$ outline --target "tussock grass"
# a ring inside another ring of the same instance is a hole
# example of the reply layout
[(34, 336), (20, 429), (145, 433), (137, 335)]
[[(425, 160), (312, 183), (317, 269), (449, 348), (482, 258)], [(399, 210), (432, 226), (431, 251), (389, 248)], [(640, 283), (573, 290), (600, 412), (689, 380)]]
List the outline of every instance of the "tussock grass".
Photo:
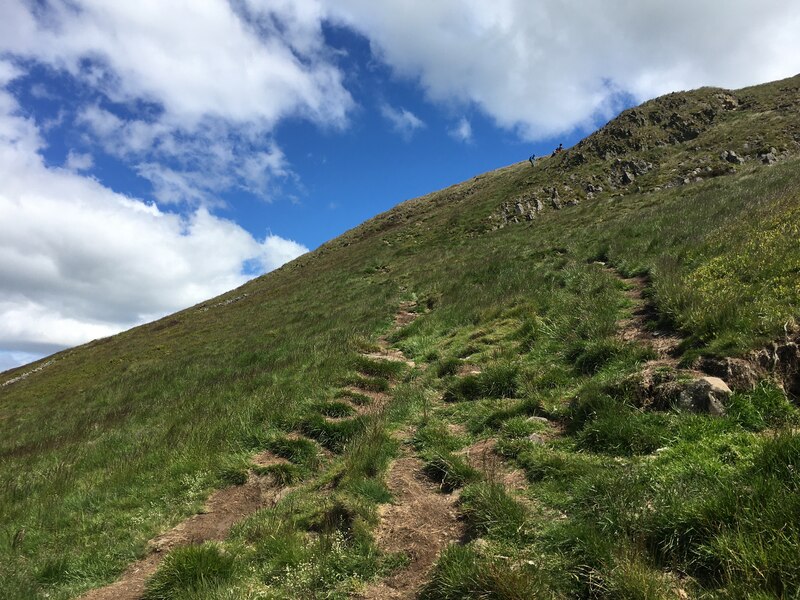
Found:
[(232, 579), (235, 575), (236, 565), (235, 557), (222, 551), (219, 546), (212, 544), (175, 548), (164, 560), (156, 573), (147, 583), (144, 600), (171, 600), (186, 592), (208, 592)]
[(473, 537), (478, 537), (484, 535), (504, 540), (513, 540), (519, 542), (524, 542), (529, 534), (526, 528), (526, 512), (524, 507), (509, 495), (502, 484), (492, 483), (477, 483), (465, 487), (460, 498), (460, 510), (468, 525), (468, 532)]
[(455, 379), (448, 385), (443, 397), (445, 401), (452, 402), (476, 400), (482, 398), (500, 398), (513, 397), (517, 390), (517, 383), (518, 367), (513, 364), (497, 364), (489, 367), (484, 371), (478, 374), (470, 375)]

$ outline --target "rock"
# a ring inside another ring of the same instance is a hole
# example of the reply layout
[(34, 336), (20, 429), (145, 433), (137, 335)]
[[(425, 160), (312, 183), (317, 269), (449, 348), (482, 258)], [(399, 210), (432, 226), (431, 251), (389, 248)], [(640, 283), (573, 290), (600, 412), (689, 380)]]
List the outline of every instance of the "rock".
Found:
[(545, 438), (541, 435), (536, 433), (533, 433), (528, 436), (527, 437), (528, 440), (536, 445), (544, 445), (546, 442)]
[(726, 383), (718, 377), (706, 376), (691, 382), (680, 392), (679, 406), (694, 412), (708, 414), (714, 416), (722, 416), (726, 413), (725, 404), (732, 392)]
[(737, 154), (733, 151), (729, 150), (725, 150), (719, 155), (722, 159), (730, 163), (736, 164), (740, 164), (744, 163), (744, 159)]
[(744, 359), (727, 357), (723, 358), (712, 357), (708, 357), (700, 360), (697, 367), (704, 372), (722, 379), (727, 382), (732, 389), (736, 391), (751, 391), (755, 388), (763, 373), (762, 369), (755, 363)]
[(631, 183), (635, 180), (635, 176), (631, 173), (628, 171), (623, 171), (622, 174), (621, 179), (623, 183), (627, 185)]
[(780, 343), (774, 343), (769, 346), (750, 355), (751, 360), (764, 370), (772, 374), (787, 393), (796, 398), (800, 398), (800, 347), (796, 340)]
[(764, 164), (773, 164), (777, 162), (777, 158), (774, 153), (770, 152), (767, 153), (760, 156), (761, 159)]
[(537, 423), (545, 425), (549, 425), (549, 421), (547, 418), (539, 416), (532, 416), (527, 419), (527, 421), (533, 423)]

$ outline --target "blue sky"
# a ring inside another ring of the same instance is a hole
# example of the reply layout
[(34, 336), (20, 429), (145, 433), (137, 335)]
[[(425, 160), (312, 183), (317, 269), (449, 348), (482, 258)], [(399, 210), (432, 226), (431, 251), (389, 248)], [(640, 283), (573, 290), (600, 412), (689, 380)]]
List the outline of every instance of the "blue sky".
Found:
[(716, 2), (631, 3), (624, 0), (584, 3), (532, 1), (422, 0), (188, 0), (115, 3), (100, 0), (5, 0), (0, 7), (0, 370), (150, 320), (219, 294), (279, 265), (400, 202), (551, 149), (561, 141), (568, 147), (623, 109), (660, 93), (706, 85), (734, 87), (790, 76), (800, 70), (800, 9), (778, 0), (729, 2), (721, 14)]

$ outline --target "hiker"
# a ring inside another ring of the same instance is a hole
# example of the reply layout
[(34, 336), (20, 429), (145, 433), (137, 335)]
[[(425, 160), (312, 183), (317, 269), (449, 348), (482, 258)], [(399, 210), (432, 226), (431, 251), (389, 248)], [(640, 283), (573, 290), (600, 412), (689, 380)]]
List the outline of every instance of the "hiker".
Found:
[(528, 159), (532, 166), (535, 166), (535, 161), (536, 159), (535, 154), (532, 154)]

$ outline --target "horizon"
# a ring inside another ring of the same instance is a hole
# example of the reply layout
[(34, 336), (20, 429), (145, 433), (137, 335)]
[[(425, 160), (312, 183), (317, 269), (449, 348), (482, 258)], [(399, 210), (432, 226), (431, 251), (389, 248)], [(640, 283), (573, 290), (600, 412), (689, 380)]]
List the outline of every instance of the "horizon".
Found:
[[(792, 33), (800, 26), (800, 6), (734, 4), (721, 16), (711, 5), (629, 6), (623, 20), (615, 10), (510, 2), (495, 8), (478, 3), (408, 6), (397, 1), (373, 7), (353, 1), (257, 2), (162, 5), (152, 2), (110, 7), (91, 1), (30, 4), (13, 0), (0, 7), (0, 309), (0, 371), (148, 322), (229, 290), (312, 249), (405, 200), (550, 151), (560, 143), (569, 148), (623, 110), (664, 93), (710, 85), (735, 89), (800, 73), (800, 44)], [(714, 37), (699, 35), (714, 23)]]

